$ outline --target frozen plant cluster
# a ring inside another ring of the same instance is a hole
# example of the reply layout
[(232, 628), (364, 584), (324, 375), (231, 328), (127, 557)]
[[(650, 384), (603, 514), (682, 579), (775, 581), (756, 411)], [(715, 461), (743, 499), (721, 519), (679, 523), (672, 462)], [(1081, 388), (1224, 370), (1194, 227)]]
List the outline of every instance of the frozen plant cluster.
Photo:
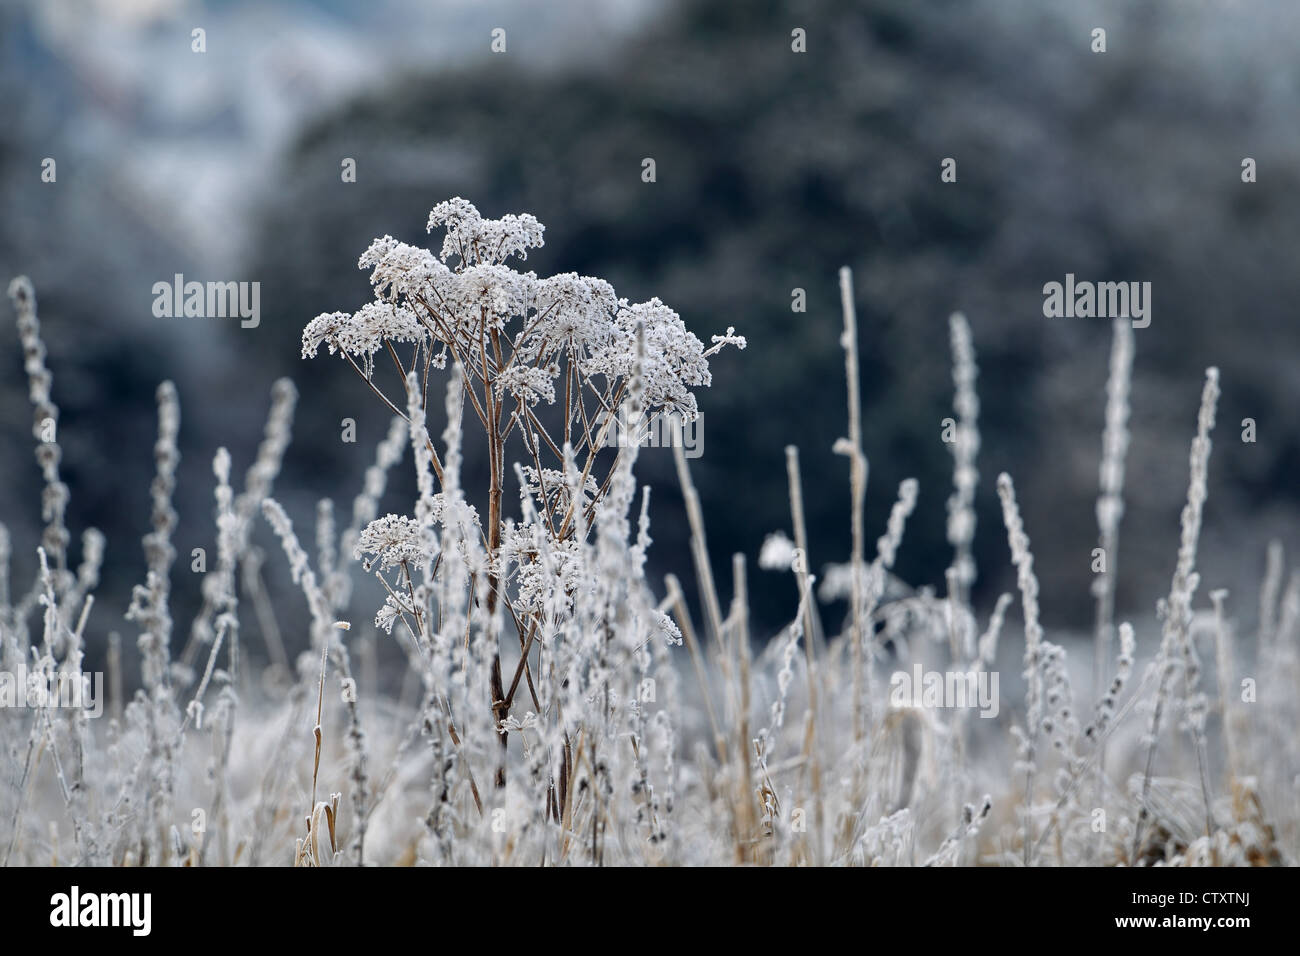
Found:
[[(427, 228), (445, 230), (439, 255), (386, 237), (372, 243), (358, 264), (369, 271), (376, 299), (353, 313), (321, 314), (303, 332), (303, 358), (336, 353), (408, 427), (421, 491), (411, 516), (388, 514), (362, 529), (354, 551), (388, 592), (374, 624), (400, 641), (423, 685), (422, 726), (437, 767), (424, 851), (432, 859), (463, 862), (468, 820), (458, 795), (467, 788), (478, 815), (493, 807), (512, 818), (514, 841), (545, 857), (564, 858), (569, 844), (548, 834), (548, 824), (563, 833), (577, 807), (599, 818), (630, 797), (612, 781), (629, 775), (640, 783), (626, 812), (639, 820), (651, 842), (665, 840), (672, 806), (671, 754), (658, 753), (643, 709), (650, 688), (674, 686), (666, 648), (681, 641), (679, 629), (656, 604), (643, 577), (648, 534), (648, 495), (643, 490), (635, 539), (629, 517), (637, 503), (636, 441), (603, 456), (607, 435), (622, 414), (637, 428), (655, 414), (699, 415), (693, 388), (710, 384), (708, 358), (727, 345), (746, 345), (730, 328), (708, 349), (663, 302), (628, 303), (603, 280), (568, 273), (541, 279), (508, 264), (542, 245), (544, 227), (529, 214), (485, 220), (471, 203), (458, 198), (434, 206)], [(486, 443), (490, 474), (486, 515), (469, 505), (460, 467), (466, 425)], [(425, 427), (428, 401), (444, 368), (447, 421), (440, 452)], [(378, 382), (376, 356), (391, 359), (397, 391)], [(510, 485), (521, 495), (518, 517), (507, 517), (502, 501)], [(511, 736), (521, 739), (525, 760), (510, 769)], [(603, 834), (596, 826), (590, 853), (603, 859)], [(519, 659), (510, 670), (502, 662), (507, 651)], [(631, 760), (619, 741), (633, 740)]]

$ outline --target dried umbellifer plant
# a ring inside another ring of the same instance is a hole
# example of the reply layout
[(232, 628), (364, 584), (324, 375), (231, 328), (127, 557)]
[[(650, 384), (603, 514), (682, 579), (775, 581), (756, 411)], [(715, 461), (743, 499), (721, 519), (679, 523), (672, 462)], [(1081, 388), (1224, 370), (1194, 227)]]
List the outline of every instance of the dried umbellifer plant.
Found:
[[(387, 407), (409, 424), (421, 474), (421, 498), (414, 516), (387, 515), (368, 524), (356, 547), (389, 592), (375, 623), (389, 632), (401, 620), (418, 656), (445, 641), (461, 597), (447, 590), (458, 573), (469, 592), (467, 617), (478, 608), (490, 621), (503, 613), (517, 633), (521, 662), (509, 686), (503, 676), (499, 647), (491, 647), (491, 714), (501, 745), (520, 720), (509, 712), (522, 678), (537, 712), (542, 708), (529, 655), (532, 648), (574, 614), (573, 597), (583, 579), (598, 574), (585, 558), (583, 544), (622, 467), (627, 470), (652, 415), (669, 414), (692, 422), (699, 414), (692, 387), (710, 385), (709, 358), (727, 345), (746, 346), (730, 327), (707, 348), (658, 298), (636, 305), (618, 297), (607, 281), (569, 273), (542, 278), (506, 264), (543, 244), (543, 225), (529, 214), (484, 219), (472, 204), (458, 197), (433, 207), (427, 226), (446, 230), (440, 255), (384, 236), (363, 253), (358, 266), (370, 269), (375, 299), (356, 311), (321, 314), (303, 332), (303, 357), (315, 357), (322, 345), (341, 357)], [(459, 482), (460, 419), (466, 407), (483, 431), (489, 469), (486, 518), (466, 503)], [(436, 371), (449, 371), (447, 461), (440, 456), (423, 425)], [(502, 499), (512, 470), (525, 503), (519, 522), (505, 519)], [(390, 362), (402, 393), (381, 386), (379, 367)], [(470, 621), (455, 621), (469, 647)], [(504, 784), (504, 762), (498, 766), (497, 784)]]

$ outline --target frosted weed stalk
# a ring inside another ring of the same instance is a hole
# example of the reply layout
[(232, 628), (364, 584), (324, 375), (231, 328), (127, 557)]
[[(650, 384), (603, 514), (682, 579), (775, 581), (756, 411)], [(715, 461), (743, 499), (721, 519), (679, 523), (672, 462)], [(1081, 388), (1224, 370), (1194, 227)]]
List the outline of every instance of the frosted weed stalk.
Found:
[[(145, 576), (128, 610), (142, 656), (140, 689), (101, 723), (67, 707), (0, 708), (0, 846), (4, 862), (127, 865), (601, 864), (970, 865), (1286, 863), (1298, 852), (1293, 703), (1300, 676), (1300, 573), (1286, 585), (1283, 548), (1271, 546), (1261, 598), (1259, 709), (1235, 701), (1237, 679), (1248, 671), (1225, 592), (1212, 592), (1213, 612), (1196, 610), (1196, 556), (1219, 381), (1211, 369), (1199, 418), (1178, 559), (1157, 648), (1149, 623), (1114, 620), (1114, 550), (1119, 539), (1134, 335), (1115, 323), (1096, 518), (1108, 572), (1097, 580), (1091, 699), (1071, 685), (1065, 638), (1055, 640), (1010, 474), (995, 483), (1021, 599), (1021, 629), (1005, 619), (1013, 597), (1003, 593), (982, 625), (971, 600), (979, 451), (976, 345), (964, 317), (949, 320), (954, 360), (953, 485), (947, 504), (952, 559), (944, 592), (906, 586), (891, 573), (922, 489), (906, 478), (871, 556), (864, 517), (868, 471), (857, 388), (858, 348), (851, 276), (841, 271), (848, 430), (833, 450), (848, 458), (852, 547), (843, 563), (814, 563), (805, 526), (799, 451), (785, 449), (792, 522), (765, 540), (759, 568), (792, 575), (793, 621), (760, 652), (751, 645), (746, 558), (733, 555), (731, 600), (721, 597), (709, 557), (703, 511), (681, 443), (674, 447), (703, 619), (696, 627), (677, 578), (669, 574), (660, 600), (644, 574), (651, 536), (649, 491), (634, 478), (640, 437), (664, 414), (673, 428), (699, 414), (693, 389), (710, 384), (709, 360), (727, 345), (745, 346), (730, 328), (707, 347), (659, 300), (629, 304), (602, 280), (568, 273), (543, 279), (508, 265), (542, 244), (543, 226), (527, 214), (489, 220), (458, 198), (434, 207), (428, 226), (445, 230), (439, 254), (383, 237), (363, 254), (376, 297), (356, 312), (319, 315), (303, 331), (303, 357), (334, 354), (394, 416), (344, 527), (330, 500), (317, 503), (314, 539), (300, 538), (272, 491), (290, 440), (297, 393), (287, 379), (276, 383), (263, 440), (240, 490), (225, 448), (213, 457), (216, 552), (185, 647), (173, 654), (172, 592), (183, 585), (174, 541), (179, 390), (161, 384)], [(104, 539), (88, 529), (72, 562), (52, 389), (29, 282), (10, 286), (31, 389), (44, 530), (31, 588), (12, 590), (9, 533), (0, 525), (0, 667), (80, 679)], [(999, 646), (1022, 661), (1026, 699), (1003, 707), (1014, 723), (1010, 739), (963, 709), (895, 702), (880, 682), (890, 659), (977, 677), (998, 670)], [(407, 689), (388, 699), (363, 678), (376, 634), (396, 642), (407, 662)], [(260, 515), (280, 542), (298, 597), (269, 593), (256, 534)], [(385, 513), (388, 474), (410, 452), (419, 491), (409, 507)], [(241, 611), (251, 605), (269, 664), (256, 674), (241, 644)], [(383, 588), (380, 608), (352, 609), (353, 573), (372, 575)], [(466, 487), (466, 449), (485, 452), (487, 486)], [(1197, 641), (1213, 640), (1214, 700)], [(427, 429), (431, 404), (447, 414), (438, 437)], [(847, 600), (837, 627), (828, 613)]]
[[(567, 859), (580, 845), (590, 861), (605, 861), (609, 818), (628, 797), (613, 781), (634, 778), (629, 815), (652, 845), (665, 841), (670, 810), (651, 778), (645, 705), (656, 700), (653, 663), (665, 644), (681, 641), (678, 629), (653, 602), (642, 571), (649, 538), (645, 511), (634, 542), (628, 515), (637, 493), (633, 471), (640, 435), (655, 414), (694, 420), (699, 413), (691, 388), (710, 384), (709, 358), (727, 345), (746, 345), (730, 328), (707, 349), (660, 300), (630, 304), (602, 280), (569, 273), (542, 279), (505, 264), (542, 244), (543, 226), (529, 214), (484, 220), (472, 204), (457, 198), (434, 207), (427, 226), (446, 230), (440, 255), (382, 237), (359, 260), (370, 271), (376, 298), (356, 312), (321, 314), (303, 332), (303, 357), (337, 353), (381, 401), (408, 424), (421, 492), (413, 516), (385, 515), (361, 530), (354, 551), (388, 592), (375, 625), (400, 637), (425, 683), (424, 727), (439, 767), (425, 851), (448, 861), (476, 862), (463, 840), (464, 811), (450, 806), (458, 789), (469, 788), (476, 813), (508, 826), (511, 837), (492, 847), (491, 859)], [(486, 516), (469, 504), (459, 475), (465, 418), (481, 427), (489, 468)], [(435, 370), (447, 370), (447, 427), (441, 456), (424, 426)], [(377, 379), (376, 358), (391, 360), (401, 392), (386, 391)], [(502, 499), (511, 478), (522, 496), (520, 518), (506, 518)], [(612, 427), (633, 428), (615, 453), (602, 455)], [(522, 758), (511, 771), (510, 736), (522, 739)], [(657, 741), (672, 740), (671, 727), (660, 718)], [(654, 761), (671, 772), (671, 752)], [(482, 792), (478, 780), (491, 781), (496, 794)]]

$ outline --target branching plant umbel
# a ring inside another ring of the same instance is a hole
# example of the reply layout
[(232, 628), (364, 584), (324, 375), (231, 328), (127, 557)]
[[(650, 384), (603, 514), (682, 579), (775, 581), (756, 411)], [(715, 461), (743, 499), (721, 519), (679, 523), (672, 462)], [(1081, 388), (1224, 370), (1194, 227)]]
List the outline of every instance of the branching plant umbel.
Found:
[[(707, 348), (658, 298), (636, 305), (618, 297), (607, 281), (568, 273), (542, 278), (507, 265), (543, 244), (543, 225), (527, 213), (485, 220), (470, 202), (457, 198), (434, 206), (427, 227), (446, 230), (440, 255), (386, 237), (376, 240), (359, 260), (370, 271), (376, 298), (355, 312), (321, 314), (303, 332), (303, 357), (315, 357), (322, 345), (340, 356), (386, 406), (409, 424), (417, 458), (426, 457), (433, 481), (422, 480), (421, 503), (414, 517), (387, 515), (363, 530), (356, 550), (389, 591), (376, 623), (390, 632), (399, 620), (414, 652), (436, 660), (444, 647), (459, 643), (469, 652), (475, 613), (485, 619), (490, 655), (490, 711), (502, 748), (519, 720), (511, 706), (525, 690), (534, 715), (544, 710), (531, 652), (542, 649), (574, 613), (573, 595), (594, 573), (584, 541), (625, 468), (628, 476), (641, 438), (655, 415), (669, 414), (691, 422), (699, 415), (692, 387), (710, 385), (709, 358), (727, 345), (746, 346), (730, 327)], [(486, 519), (464, 501), (458, 480), (462, 417), (477, 421), (486, 440), (489, 481)], [(449, 371), (447, 458), (439, 454), (424, 428), (424, 414), (437, 381), (433, 371)], [(496, 620), (516, 633), (520, 664), (511, 681), (503, 674)], [(502, 497), (512, 474), (525, 501), (522, 522), (505, 519)], [(399, 392), (381, 383), (380, 368), (391, 363)], [(466, 610), (455, 642), (449, 626), (462, 599)], [(453, 595), (447, 588), (459, 574), (469, 595)], [(496, 785), (504, 786), (504, 759), (497, 765)], [(619, 503), (625, 515), (635, 485)], [(462, 663), (444, 661), (456, 673)], [(430, 692), (443, 694), (435, 679)]]

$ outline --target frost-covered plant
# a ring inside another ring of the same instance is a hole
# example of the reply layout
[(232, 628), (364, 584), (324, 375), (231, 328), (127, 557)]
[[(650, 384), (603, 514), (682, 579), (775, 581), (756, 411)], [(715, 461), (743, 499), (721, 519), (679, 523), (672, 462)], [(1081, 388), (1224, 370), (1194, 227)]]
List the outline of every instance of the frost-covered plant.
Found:
[[(384, 236), (361, 255), (360, 268), (369, 268), (376, 299), (355, 312), (322, 314), (303, 333), (303, 357), (337, 353), (387, 406), (408, 423), (421, 481), (415, 516), (391, 514), (368, 522), (353, 547), (389, 593), (375, 624), (409, 639), (413, 658), (423, 659), (430, 704), (448, 713), (487, 713), (500, 746), (490, 775), (504, 788), (509, 737), (518, 734), (530, 755), (523, 784), (536, 822), (568, 820), (573, 784), (582, 784), (597, 815), (603, 814), (613, 740), (632, 726), (644, 798), (650, 790), (642, 752), (646, 741), (635, 674), (648, 645), (677, 640), (677, 628), (653, 606), (643, 582), (644, 548), (649, 542), (645, 520), (634, 546), (626, 516), (637, 491), (632, 471), (640, 436), (652, 415), (671, 413), (691, 421), (699, 415), (693, 388), (710, 384), (709, 358), (727, 345), (746, 345), (730, 328), (707, 348), (661, 300), (629, 304), (604, 280), (567, 273), (541, 279), (510, 264), (543, 244), (543, 226), (528, 214), (485, 220), (471, 203), (458, 198), (434, 206), (427, 227), (445, 231), (439, 255)], [(465, 409), (482, 429), (489, 468), (486, 515), (469, 505), (459, 470)], [(448, 370), (445, 451), (441, 456), (425, 430), (424, 415), (437, 381), (432, 370)], [(484, 799), (470, 769), (477, 758), (454, 740), (466, 781), (480, 807)], [(385, 390), (378, 380), (377, 355), (390, 359), (401, 391)], [(511, 477), (519, 484), (522, 512), (508, 519), (502, 498)], [(460, 699), (476, 681), (486, 669), (487, 707)], [(601, 454), (618, 428), (625, 428), (616, 453)], [(518, 660), (510, 677), (502, 664), (505, 651)], [(591, 854), (599, 856), (599, 826), (592, 837)], [(664, 833), (658, 821), (647, 824), (658, 838)], [(526, 696), (528, 719), (515, 712)], [(451, 736), (480, 744), (465, 731)]]

